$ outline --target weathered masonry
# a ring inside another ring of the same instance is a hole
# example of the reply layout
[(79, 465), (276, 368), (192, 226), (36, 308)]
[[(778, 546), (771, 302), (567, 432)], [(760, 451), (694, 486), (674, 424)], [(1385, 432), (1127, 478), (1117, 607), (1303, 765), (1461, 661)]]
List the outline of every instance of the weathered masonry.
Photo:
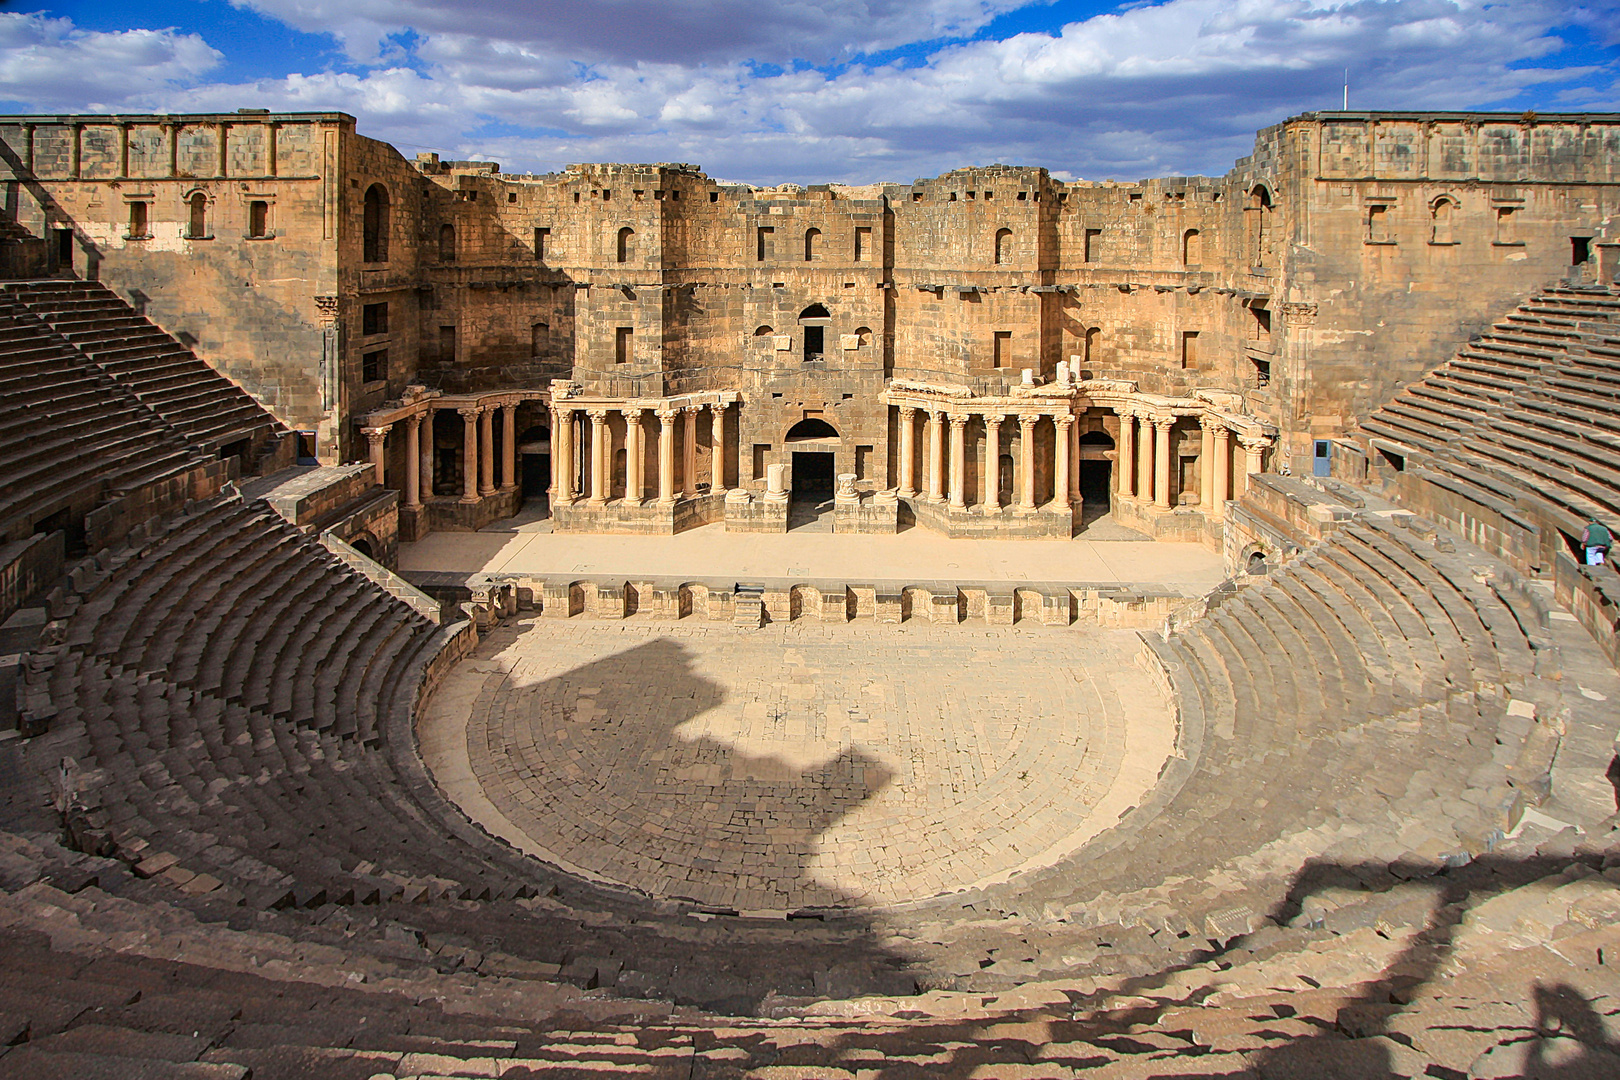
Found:
[(411, 159), (356, 132), (352, 116), (247, 111), (212, 115), (0, 117), (10, 277), (68, 272), (101, 280), (243, 387), (303, 438), (304, 454), (327, 462), (369, 460), (402, 501), (402, 536), (483, 525), (544, 494), (561, 530), (670, 532), (712, 520), (738, 530), (785, 530), (795, 500), (832, 506), (839, 531), (892, 531), (908, 521), (955, 536), (1073, 536), (1102, 510), (1154, 537), (1218, 540), (1226, 503), (1259, 470), (1306, 471), (1391, 393), (1538, 283), (1560, 278), (1610, 281), (1620, 267), (1620, 116), (1317, 112), (1268, 128), (1227, 176), (1064, 183), (1039, 168), (990, 166), (899, 184), (750, 187), (719, 184), (691, 165), (576, 165), (553, 175), (506, 175), (494, 163)]

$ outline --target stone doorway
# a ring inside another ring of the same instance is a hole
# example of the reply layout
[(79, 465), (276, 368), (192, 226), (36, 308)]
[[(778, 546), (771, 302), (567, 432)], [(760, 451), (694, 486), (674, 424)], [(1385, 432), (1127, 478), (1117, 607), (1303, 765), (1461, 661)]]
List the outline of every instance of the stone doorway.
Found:
[(794, 451), (792, 457), (792, 486), (788, 530), (819, 531), (833, 531), (834, 490), (834, 453), (827, 451)]

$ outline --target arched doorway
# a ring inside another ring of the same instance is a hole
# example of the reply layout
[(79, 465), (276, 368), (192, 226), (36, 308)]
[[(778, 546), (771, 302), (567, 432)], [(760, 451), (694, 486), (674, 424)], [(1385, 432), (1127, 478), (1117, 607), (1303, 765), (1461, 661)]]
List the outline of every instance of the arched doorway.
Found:
[(789, 530), (831, 531), (835, 480), (835, 452), (839, 444), (839, 433), (831, 424), (817, 417), (807, 417), (791, 427), (784, 438), (784, 447), (792, 453), (792, 485), (789, 515)]
[(1078, 476), (1079, 489), (1084, 505), (1084, 521), (1088, 522), (1107, 513), (1111, 509), (1110, 494), (1113, 462), (1106, 455), (1115, 448), (1115, 440), (1103, 430), (1093, 430), (1079, 436), (1079, 453)]
[(350, 546), (355, 550), (365, 557), (374, 561), (376, 557), (372, 543), (365, 536), (361, 536), (353, 539)]

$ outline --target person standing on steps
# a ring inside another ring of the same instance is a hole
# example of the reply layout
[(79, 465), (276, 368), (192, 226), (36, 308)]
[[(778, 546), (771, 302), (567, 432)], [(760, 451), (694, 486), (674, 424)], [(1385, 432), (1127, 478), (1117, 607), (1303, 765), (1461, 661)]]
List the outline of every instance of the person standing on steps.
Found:
[(1583, 529), (1581, 540), (1584, 549), (1586, 565), (1603, 565), (1607, 560), (1607, 555), (1613, 539), (1610, 530), (1594, 518)]

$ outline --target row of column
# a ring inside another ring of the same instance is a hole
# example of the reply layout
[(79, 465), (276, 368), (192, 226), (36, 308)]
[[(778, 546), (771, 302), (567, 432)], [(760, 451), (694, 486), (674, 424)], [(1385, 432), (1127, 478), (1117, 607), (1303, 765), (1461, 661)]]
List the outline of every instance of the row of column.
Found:
[[(588, 506), (602, 506), (610, 499), (613, 456), (616, 449), (609, 419), (614, 412), (622, 415), (625, 426), (626, 478), (626, 500), (641, 506), (647, 481), (643, 474), (647, 434), (643, 422), (647, 408), (557, 405), (553, 408), (552, 489), (557, 503), (570, 503), (584, 493)], [(724, 494), (724, 426), (726, 403), (652, 409), (659, 422), (654, 434), (657, 441), (657, 502), (668, 505), (697, 495), (696, 455), (700, 415), (706, 408), (710, 414), (712, 451), (711, 458), (711, 494)], [(591, 430), (589, 468), (585, 466), (575, 428), (576, 416), (583, 412)], [(678, 497), (675, 486), (676, 420), (684, 421), (682, 489)], [(589, 491), (578, 491), (576, 483)]]
[[(954, 510), (966, 508), (966, 427), (975, 415), (983, 419), (986, 434), (982, 460), (981, 497), (987, 511), (1001, 510), (999, 474), (1001, 425), (1015, 419), (1020, 432), (1020, 458), (1017, 470), (1016, 508), (1023, 513), (1036, 510), (1036, 452), (1034, 430), (1042, 415), (993, 413), (962, 414), (905, 406), (900, 408), (899, 495), (908, 499), (921, 495), (933, 502), (947, 501)], [(1055, 427), (1053, 484), (1055, 508), (1068, 511), (1077, 495), (1077, 474), (1070, 464), (1077, 454), (1078, 431), (1070, 414), (1052, 416)], [(924, 445), (924, 491), (919, 493), (914, 486), (916, 475), (915, 417), (919, 411), (925, 412)], [(949, 428), (948, 458), (944, 457), (945, 428)]]
[[(1115, 472), (1117, 493), (1121, 498), (1150, 502), (1158, 509), (1170, 509), (1171, 453), (1170, 438), (1175, 416), (1121, 413)], [(1266, 438), (1236, 433), (1244, 454), (1237, 492), (1233, 492), (1231, 438), (1233, 431), (1215, 417), (1200, 417), (1200, 504), (1215, 521), (1223, 518), (1225, 502), (1247, 490), (1247, 475), (1261, 471)]]
[[(476, 503), (482, 498), (516, 487), (516, 417), (518, 403), (456, 407), (464, 422), (463, 447), (463, 502)], [(434, 476), (433, 417), (436, 410), (431, 407), (401, 419), (405, 432), (405, 481), (402, 487), (405, 507), (413, 509), (421, 506), (424, 488), (431, 494)], [(386, 439), (394, 424), (361, 429), (368, 440), (370, 457), (378, 484), (385, 483)], [(502, 414), (502, 451), (498, 489), (496, 485), (494, 424), (497, 411)]]

